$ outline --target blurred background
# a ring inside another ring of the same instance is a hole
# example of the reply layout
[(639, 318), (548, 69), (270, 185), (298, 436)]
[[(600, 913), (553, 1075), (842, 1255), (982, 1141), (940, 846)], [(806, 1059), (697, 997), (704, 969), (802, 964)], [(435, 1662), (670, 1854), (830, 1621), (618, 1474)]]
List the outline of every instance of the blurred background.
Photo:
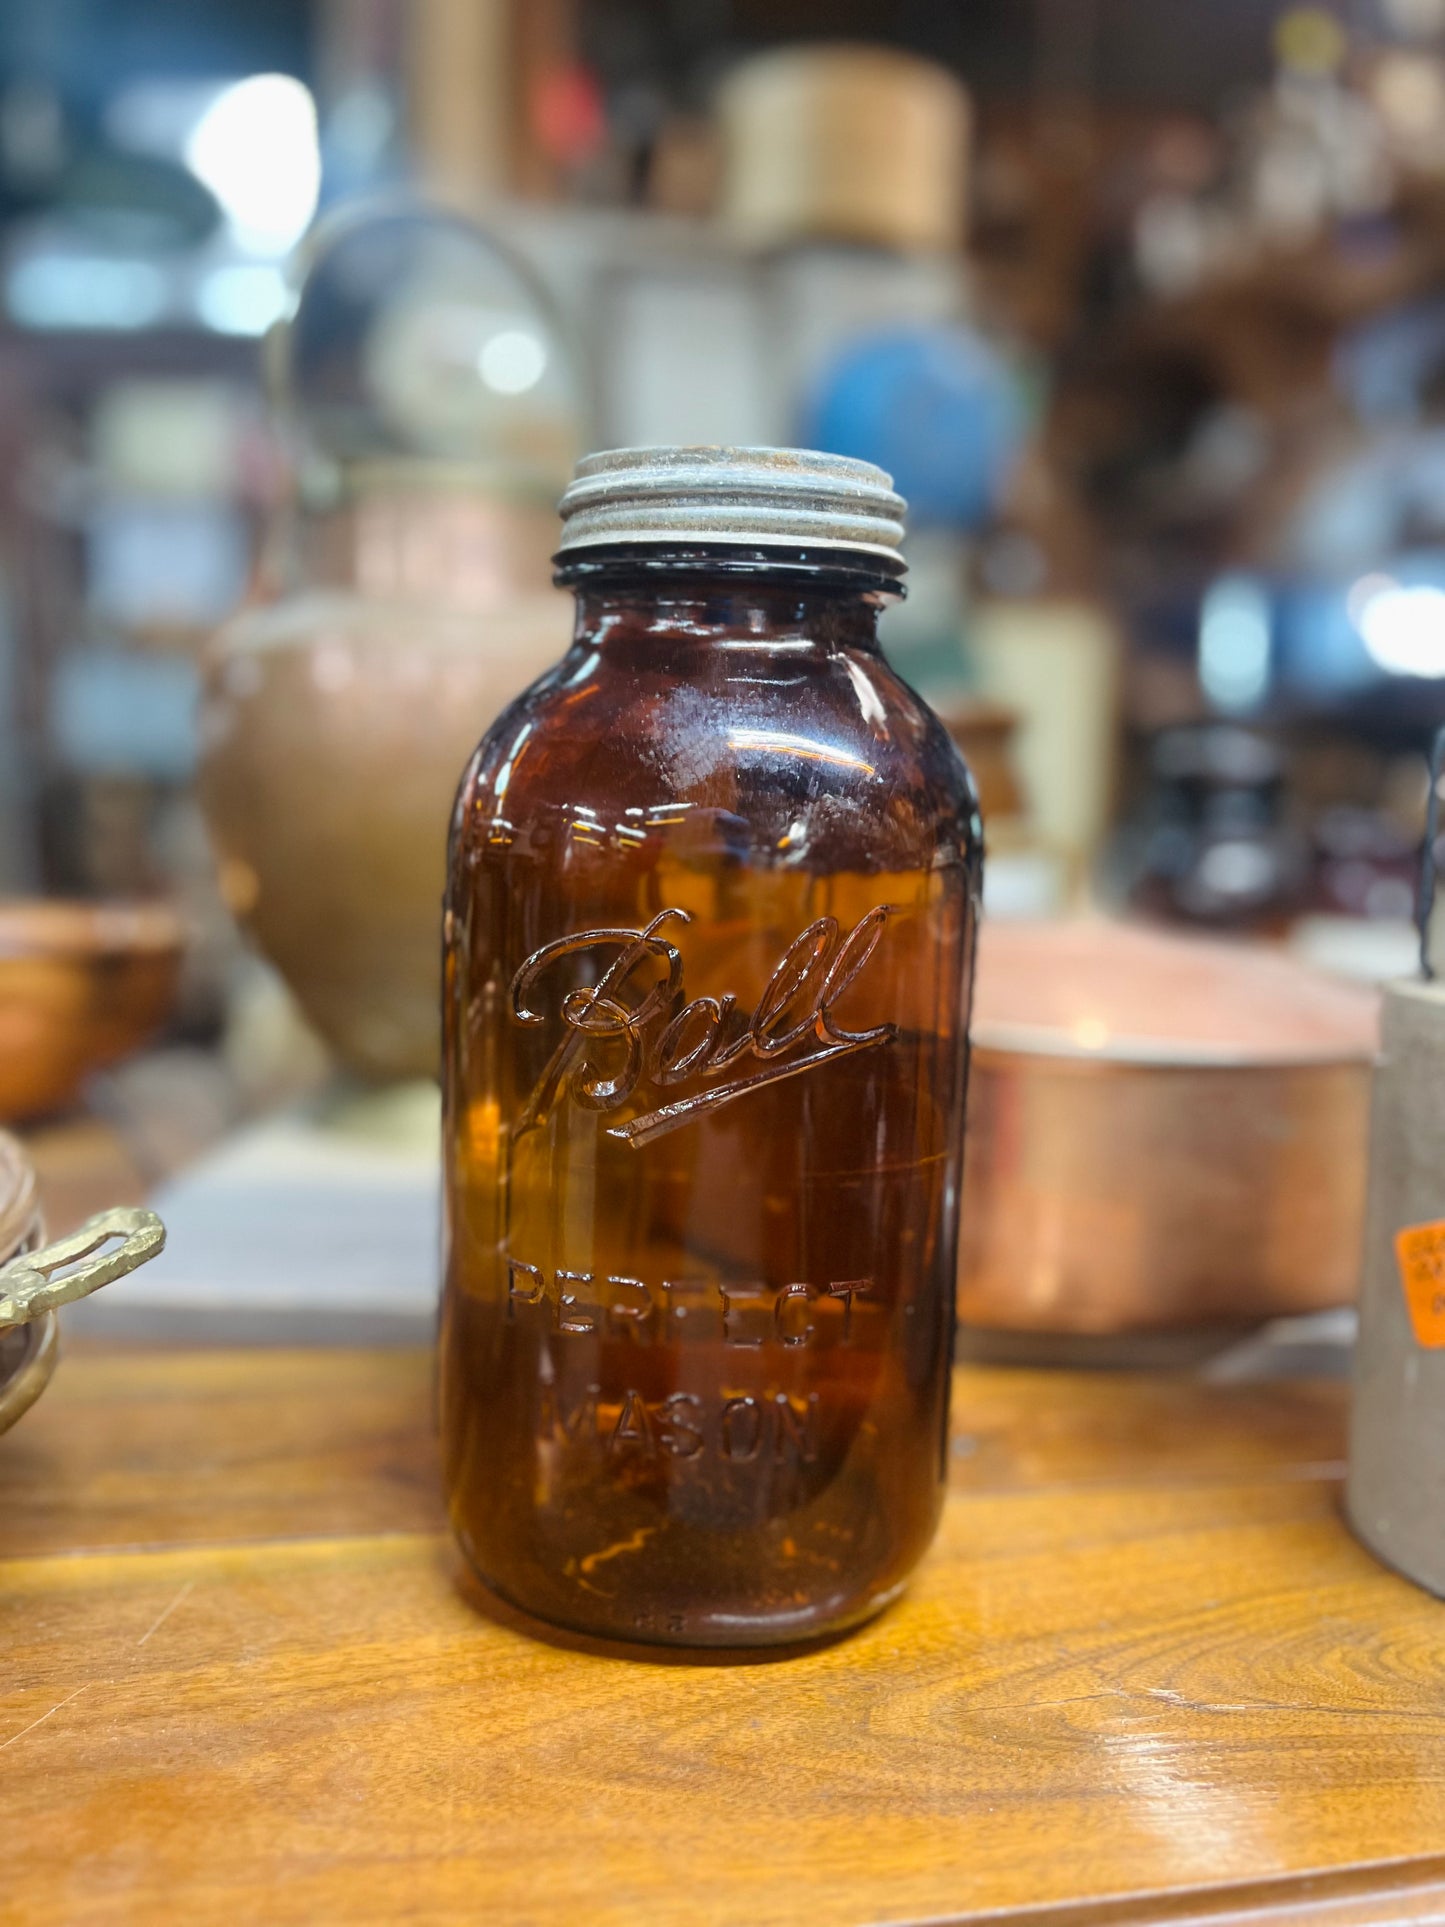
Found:
[(343, 1075), (380, 1116), (433, 1068), (436, 914), (447, 798), (469, 747), (502, 705), (565, 646), (569, 614), (547, 583), (555, 498), (580, 450), (652, 442), (804, 443), (881, 462), (912, 504), (910, 599), (887, 619), (889, 652), (948, 719), (979, 774), (990, 828), (989, 910), (1001, 919), (1100, 907), (1201, 930), (1255, 933), (1363, 979), (1408, 970), (1431, 733), (1445, 721), (1445, 0), (1211, 0), (361, 0), (56, 0), (0, 13), (0, 1114), (86, 1116), (152, 1184), (245, 1120)]

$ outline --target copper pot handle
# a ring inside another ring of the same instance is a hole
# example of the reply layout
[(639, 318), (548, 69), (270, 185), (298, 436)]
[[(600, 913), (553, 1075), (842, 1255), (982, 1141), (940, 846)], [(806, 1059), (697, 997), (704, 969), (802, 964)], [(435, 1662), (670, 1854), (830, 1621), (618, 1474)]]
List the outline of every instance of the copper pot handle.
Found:
[[(21, 1255), (0, 1267), (0, 1331), (35, 1320), (61, 1306), (87, 1296), (140, 1266), (159, 1253), (165, 1242), (165, 1229), (159, 1217), (148, 1209), (121, 1206), (95, 1215), (71, 1235)], [(110, 1250), (100, 1250), (118, 1237), (122, 1242)], [(54, 1274), (75, 1265), (59, 1278)]]

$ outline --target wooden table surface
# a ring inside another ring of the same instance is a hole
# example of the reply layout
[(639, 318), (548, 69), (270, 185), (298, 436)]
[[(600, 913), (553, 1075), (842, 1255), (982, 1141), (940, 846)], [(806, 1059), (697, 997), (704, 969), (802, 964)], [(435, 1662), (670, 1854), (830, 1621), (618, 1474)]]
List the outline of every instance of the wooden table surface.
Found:
[(1375, 1565), (1339, 1524), (1344, 1389), (1311, 1382), (1222, 1390), (1179, 1379), (967, 1368), (958, 1375), (950, 1498), (938, 1543), (906, 1599), (861, 1633), (813, 1652), (764, 1662), (633, 1657), (527, 1628), (464, 1580), (443, 1528), (429, 1421), (429, 1360), (415, 1352), (171, 1352), (72, 1350), (48, 1395), (0, 1447), (0, 1921), (369, 1922), (845, 1924), (947, 1918), (1018, 1907), (1029, 1922), (1321, 1920), (1339, 1924), (1444, 1916), (1445, 1774), (1445, 1608)]

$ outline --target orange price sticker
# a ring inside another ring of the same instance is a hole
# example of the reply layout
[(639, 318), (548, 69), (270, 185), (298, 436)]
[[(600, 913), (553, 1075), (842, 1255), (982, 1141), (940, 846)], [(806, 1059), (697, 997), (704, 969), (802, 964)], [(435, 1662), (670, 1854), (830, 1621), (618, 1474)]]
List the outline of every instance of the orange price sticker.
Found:
[(1407, 1306), (1417, 1343), (1424, 1348), (1445, 1348), (1445, 1220), (1401, 1229), (1395, 1237), (1395, 1249)]

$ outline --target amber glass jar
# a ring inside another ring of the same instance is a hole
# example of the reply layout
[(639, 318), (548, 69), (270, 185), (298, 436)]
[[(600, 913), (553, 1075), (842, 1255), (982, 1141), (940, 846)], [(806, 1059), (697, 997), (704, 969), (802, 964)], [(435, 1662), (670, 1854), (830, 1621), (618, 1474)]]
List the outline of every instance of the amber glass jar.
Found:
[(972, 783), (945, 730), (879, 654), (876, 616), (900, 584), (901, 502), (868, 464), (782, 451), (646, 450), (589, 458), (566, 496), (558, 579), (577, 591), (573, 649), (491, 728), (464, 776), (454, 816), (445, 925), (446, 1276), (441, 1343), (442, 1420), (450, 1515), (467, 1555), (494, 1590), (542, 1618), (599, 1635), (690, 1645), (761, 1645), (843, 1628), (896, 1596), (935, 1531), (942, 1493), (970, 986), (982, 841)]

